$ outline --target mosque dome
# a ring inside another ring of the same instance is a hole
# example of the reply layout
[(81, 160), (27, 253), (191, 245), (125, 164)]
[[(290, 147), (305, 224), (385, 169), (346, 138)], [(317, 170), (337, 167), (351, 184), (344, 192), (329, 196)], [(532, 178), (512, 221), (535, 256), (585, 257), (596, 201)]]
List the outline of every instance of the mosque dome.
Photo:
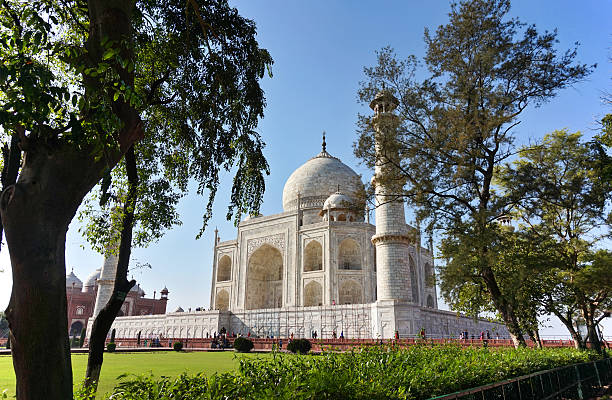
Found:
[(139, 297), (143, 297), (145, 296), (145, 292), (144, 291), (140, 286), (138, 283), (137, 285), (133, 286), (130, 290), (130, 292), (137, 292)]
[(81, 280), (75, 275), (73, 271), (72, 270), (70, 274), (66, 276), (66, 287), (68, 288), (72, 288), (72, 287), (80, 289), (84, 286)]
[(101, 272), (101, 267), (94, 271), (87, 277), (85, 282), (84, 285), (84, 291), (88, 291), (96, 285), (96, 281), (99, 279)]
[(323, 139), (322, 151), (316, 156), (312, 158), (293, 172), (285, 184), (283, 191), (283, 208), (285, 212), (297, 208), (298, 192), (300, 197), (300, 208), (305, 209), (313, 208), (320, 209), (329, 196), (339, 190), (343, 192), (345, 197), (353, 204), (358, 203), (358, 199), (363, 196), (364, 187), (359, 175), (337, 158), (330, 155), (326, 150), (325, 139)]

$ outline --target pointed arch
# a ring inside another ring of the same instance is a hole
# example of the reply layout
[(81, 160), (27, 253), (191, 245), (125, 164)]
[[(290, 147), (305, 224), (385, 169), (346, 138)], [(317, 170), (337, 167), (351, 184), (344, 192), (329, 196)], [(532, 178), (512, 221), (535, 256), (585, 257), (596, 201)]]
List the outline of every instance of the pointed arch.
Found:
[(232, 262), (230, 257), (227, 255), (223, 255), (220, 259), (218, 263), (217, 276), (217, 282), (227, 281), (231, 280), (231, 266)]
[(417, 277), (416, 267), (412, 257), (409, 257), (410, 280), (411, 286), (412, 298), (412, 302), (414, 303), (418, 303), (419, 301), (419, 290), (418, 286)]
[(304, 250), (304, 270), (305, 272), (322, 270), (323, 262), (323, 256), (322, 247), (320, 243), (316, 240), (311, 240), (306, 246)]
[(426, 304), (428, 308), (435, 308), (435, 305), (434, 300), (432, 295), (428, 295)]
[(221, 289), (223, 290), (218, 291), (216, 297), (215, 308), (216, 310), (227, 311), (229, 308), (229, 294), (226, 289)]
[(282, 307), (282, 288), (283, 258), (281, 252), (276, 248), (268, 244), (264, 244), (255, 251), (251, 256), (248, 262), (247, 273), (247, 284), (245, 305), (245, 309), (278, 308)]
[(339, 291), (339, 304), (363, 304), (363, 290), (361, 284), (356, 281), (357, 280), (349, 279), (344, 281), (340, 284)]
[(305, 285), (303, 293), (304, 298), (303, 303), (304, 307), (317, 306), (322, 305), (322, 287), (320, 283), (316, 281), (312, 281)]
[(362, 258), (360, 245), (353, 239), (348, 238), (343, 240), (340, 244), (339, 249), (338, 269), (358, 270), (362, 270)]

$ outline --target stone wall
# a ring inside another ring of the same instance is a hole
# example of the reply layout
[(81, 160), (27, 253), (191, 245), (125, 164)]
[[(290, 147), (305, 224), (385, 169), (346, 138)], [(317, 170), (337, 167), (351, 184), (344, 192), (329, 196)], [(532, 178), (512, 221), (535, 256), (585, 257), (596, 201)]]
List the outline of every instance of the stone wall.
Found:
[(219, 332), (224, 328), (230, 333), (246, 335), (250, 331), (252, 336), (267, 337), (289, 337), (292, 333), (296, 337), (312, 338), (312, 332), (316, 331), (319, 338), (332, 338), (334, 330), (338, 337), (342, 332), (345, 338), (365, 339), (370, 338), (394, 338), (396, 329), (402, 337), (415, 337), (423, 327), (428, 337), (457, 337), (461, 331), (468, 330), (469, 334), (478, 338), (481, 331), (489, 330), (494, 339), (497, 335), (505, 339), (509, 336), (504, 325), (483, 320), (476, 320), (450, 312), (420, 307), (412, 304), (393, 301), (381, 301), (371, 304), (361, 304), (306, 307), (292, 307), (277, 309), (245, 310), (233, 312), (221, 311), (206, 311), (135, 317), (118, 317), (113, 324), (117, 338), (136, 338), (139, 331), (142, 338), (161, 336), (165, 338), (205, 338)]

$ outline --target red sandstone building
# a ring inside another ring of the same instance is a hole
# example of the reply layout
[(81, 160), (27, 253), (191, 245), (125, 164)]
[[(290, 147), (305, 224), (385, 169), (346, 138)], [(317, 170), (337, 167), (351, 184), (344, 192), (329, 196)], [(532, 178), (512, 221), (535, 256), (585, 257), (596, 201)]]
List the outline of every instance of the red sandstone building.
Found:
[[(101, 268), (99, 268), (88, 276), (84, 284), (72, 271), (66, 278), (66, 287), (67, 299), (69, 336), (79, 336), (81, 332), (87, 325), (88, 321), (93, 315), (98, 287), (97, 279), (99, 279)], [(166, 312), (166, 306), (168, 298), (168, 289), (164, 287), (162, 291), (159, 299), (155, 299), (155, 291), (153, 298), (145, 298), (145, 292), (138, 284), (131, 289), (126, 298), (118, 315), (121, 316), (144, 315), (163, 314)]]

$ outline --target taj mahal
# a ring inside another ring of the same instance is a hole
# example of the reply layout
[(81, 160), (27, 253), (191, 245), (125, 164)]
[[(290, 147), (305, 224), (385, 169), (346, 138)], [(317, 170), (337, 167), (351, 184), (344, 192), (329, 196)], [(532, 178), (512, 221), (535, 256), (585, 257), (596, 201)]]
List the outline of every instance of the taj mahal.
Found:
[[(327, 151), (324, 135), (321, 150), (292, 173), (284, 185), (281, 214), (250, 216), (238, 224), (236, 238), (222, 241), (215, 232), (210, 305), (212, 309), (186, 312), (181, 309), (168, 314), (118, 317), (113, 325), (117, 338), (133, 338), (137, 335), (161, 335), (166, 338), (205, 338), (223, 330), (262, 337), (311, 337), (315, 330), (321, 339), (342, 331), (346, 338), (375, 338), (412, 337), (424, 329), (431, 336), (454, 336), (463, 331), (477, 332), (489, 330), (501, 336), (508, 335), (504, 325), (438, 309), (432, 244), (424, 247), (419, 229), (406, 224), (404, 199), (395, 195), (384, 179), (387, 164), (376, 165), (372, 182), (375, 194), (375, 225), (371, 224), (366, 210), (364, 185), (359, 175)], [(391, 144), (400, 119), (393, 112), (399, 102), (390, 92), (383, 90), (371, 102), (377, 154), (381, 160), (397, 157)], [(112, 263), (105, 262), (103, 268), (112, 269)]]

